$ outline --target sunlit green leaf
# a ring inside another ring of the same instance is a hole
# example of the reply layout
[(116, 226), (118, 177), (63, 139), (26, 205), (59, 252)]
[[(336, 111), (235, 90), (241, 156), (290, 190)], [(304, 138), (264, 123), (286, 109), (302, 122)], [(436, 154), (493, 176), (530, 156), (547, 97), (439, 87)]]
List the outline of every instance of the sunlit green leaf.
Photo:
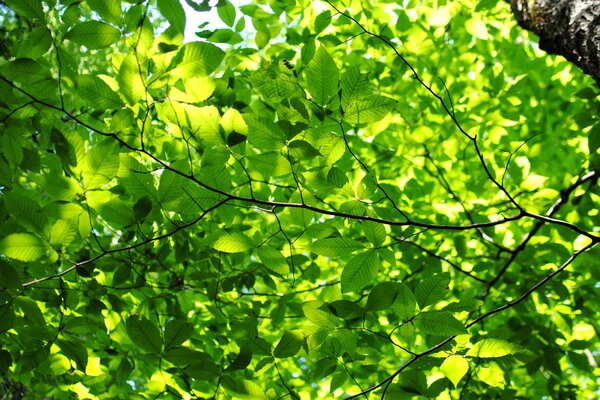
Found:
[(506, 383), (503, 371), (498, 364), (494, 362), (491, 362), (486, 365), (478, 367), (476, 371), (477, 377), (487, 384), (491, 386), (501, 388), (501, 389), (505, 387)]
[(87, 75), (80, 75), (77, 79), (80, 96), (89, 104), (93, 105), (93, 107), (99, 110), (112, 109), (123, 107), (123, 103), (117, 94), (101, 79), (95, 76)]
[(453, 384), (456, 388), (458, 384), (467, 372), (469, 367), (468, 362), (465, 358), (455, 355), (451, 355), (445, 359), (440, 368), (441, 371)]
[(344, 110), (344, 120), (349, 123), (353, 124), (358, 123), (372, 123), (380, 120), (388, 114), (394, 107), (397, 101), (391, 98), (377, 95), (373, 95), (353, 101), (348, 104)]
[(230, 253), (237, 253), (247, 251), (253, 247), (252, 241), (248, 237), (243, 234), (239, 232), (226, 233), (226, 232), (219, 236), (213, 245), (213, 248), (219, 251)]
[(354, 240), (341, 237), (337, 238), (328, 238), (319, 240), (312, 244), (311, 251), (322, 256), (332, 257), (336, 257), (349, 254), (357, 250), (364, 248), (362, 244)]
[(171, 74), (178, 77), (197, 76), (206, 76), (212, 73), (221, 63), (224, 56), (224, 52), (214, 45), (202, 42), (192, 42), (183, 46), (178, 55), (181, 59), (176, 65)]
[(0, 253), (7, 257), (22, 261), (33, 261), (45, 255), (47, 250), (46, 244), (36, 236), (26, 233), (17, 233), (13, 234), (10, 234), (0, 241)]
[(331, 98), (336, 94), (338, 89), (339, 75), (338, 69), (334, 61), (324, 46), (320, 46), (311, 61), (306, 70), (307, 82), (307, 88), (316, 103), (323, 106), (327, 105)]
[(348, 292), (357, 291), (369, 283), (373, 279), (379, 268), (379, 258), (376, 252), (368, 250), (368, 251), (358, 254), (349, 260), (344, 267), (341, 277), (342, 292)]
[(499, 339), (487, 338), (479, 341), (467, 352), (467, 356), (483, 358), (494, 358), (519, 353), (525, 351), (522, 347), (514, 343)]

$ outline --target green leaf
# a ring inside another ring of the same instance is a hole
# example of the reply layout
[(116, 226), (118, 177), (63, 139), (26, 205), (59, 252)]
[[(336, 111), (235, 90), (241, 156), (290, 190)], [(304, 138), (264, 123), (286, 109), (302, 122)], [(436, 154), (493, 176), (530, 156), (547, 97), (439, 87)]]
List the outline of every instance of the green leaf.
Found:
[(219, 66), (223, 59), (225, 53), (220, 49), (214, 45), (203, 42), (192, 42), (184, 45), (179, 52), (176, 59), (182, 59), (171, 72), (173, 76), (182, 78), (187, 77), (206, 76), (210, 74)]
[(454, 387), (456, 387), (460, 381), (468, 371), (469, 365), (467, 360), (461, 356), (455, 355), (451, 355), (445, 359), (440, 368), (441, 372), (453, 383)]
[(195, 352), (195, 359), (194, 363), (189, 364), (184, 370), (186, 374), (194, 379), (201, 380), (211, 380), (218, 377), (221, 373), (221, 368), (215, 364), (213, 359), (208, 354), (200, 352)]
[(368, 297), (367, 302), (365, 309), (371, 311), (377, 311), (384, 310), (390, 308), (395, 301), (397, 297), (398, 293), (398, 284), (391, 282), (382, 282), (373, 287)]
[(500, 366), (495, 362), (492, 361), (487, 364), (487, 366), (481, 366), (476, 370), (476, 374), (479, 379), (488, 385), (493, 387), (497, 387), (502, 389), (506, 386), (506, 381), (504, 376), (504, 372)]
[(352, 239), (339, 237), (337, 238), (329, 238), (318, 240), (311, 245), (311, 251), (319, 255), (329, 257), (335, 257), (347, 255), (353, 252), (364, 248), (364, 245)]
[(194, 326), (189, 322), (185, 320), (176, 319), (171, 321), (165, 326), (164, 337), (164, 345), (165, 351), (180, 345), (190, 338), (194, 330)]
[(0, 66), (0, 69), (6, 78), (19, 82), (28, 83), (29, 84), (46, 80), (51, 78), (50, 72), (47, 67), (44, 66), (36, 61), (29, 58), (18, 58)]
[(155, 354), (160, 354), (162, 349), (162, 342), (159, 330), (151, 321), (143, 317), (134, 315), (127, 318), (126, 328), (129, 336), (133, 343), (143, 350)]
[(226, 370), (227, 371), (242, 370), (246, 368), (251, 362), (253, 353), (251, 347), (247, 345), (243, 345), (233, 361), (229, 365)]
[(372, 282), (376, 275), (379, 268), (379, 258), (376, 252), (368, 249), (367, 251), (356, 255), (347, 262), (342, 272), (341, 281), (342, 292), (345, 293), (359, 290), (366, 285)]
[(41, 327), (45, 327), (47, 323), (37, 302), (29, 297), (22, 296), (14, 297), (14, 304), (23, 311), (23, 315), (27, 321), (37, 326), (36, 330), (37, 329), (41, 329)]
[(331, 13), (328, 9), (318, 15), (315, 19), (315, 34), (318, 34), (322, 32), (331, 22)]
[(0, 243), (0, 253), (7, 257), (26, 262), (37, 260), (46, 254), (47, 248), (46, 244), (36, 236), (26, 233), (16, 233), (6, 236)]
[(271, 150), (280, 150), (283, 146), (286, 140), (284, 132), (273, 122), (255, 115), (244, 115), (244, 118), (248, 125), (248, 140), (254, 144), (258, 148), (264, 151)]
[(415, 291), (415, 296), (421, 309), (429, 305), (434, 304), (445, 297), (449, 293), (447, 288), (451, 279), (449, 274), (444, 273), (442, 274), (437, 274), (429, 277), (420, 282)]
[(307, 85), (307, 89), (316, 103), (323, 106), (327, 105), (333, 96), (337, 94), (339, 79), (339, 73), (336, 64), (322, 44), (317, 50), (314, 56), (306, 69)]
[(224, 0), (219, 2), (217, 6), (217, 12), (221, 20), (228, 26), (233, 27), (234, 23), (235, 23), (236, 11), (235, 7), (227, 0)]
[(600, 123), (596, 123), (589, 132), (588, 135), (588, 142), (589, 154), (591, 155), (596, 153), (600, 147)]
[(123, 102), (115, 91), (114, 91), (101, 79), (96, 76), (88, 75), (81, 75), (77, 78), (78, 86), (78, 93), (82, 100), (94, 108), (98, 110), (118, 109), (124, 106)]
[(350, 102), (363, 98), (371, 94), (369, 87), (369, 81), (367, 75), (360, 72), (359, 66), (353, 66), (345, 71), (342, 75), (341, 80), (342, 106), (345, 110)]
[(225, 388), (227, 392), (230, 392), (233, 396), (235, 398), (246, 400), (260, 400), (267, 399), (265, 394), (265, 390), (252, 381), (235, 379), (228, 375), (223, 375), (221, 379), (221, 385)]
[(266, 267), (279, 274), (288, 274), (290, 269), (286, 259), (280, 251), (268, 245), (264, 245), (257, 249), (257, 254), (260, 259)]
[(11, 265), (0, 260), (0, 288), (11, 289), (20, 289), (22, 285), (21, 279), (16, 269)]
[(225, 232), (220, 235), (218, 239), (214, 242), (213, 247), (216, 250), (228, 253), (238, 253), (243, 252), (249, 250), (254, 247), (254, 246), (250, 238), (239, 232), (227, 233)]
[(101, 49), (109, 46), (119, 40), (121, 33), (116, 27), (102, 22), (94, 21), (86, 21), (76, 25), (65, 34), (65, 39), (69, 40), (77, 44), (82, 45), (90, 49)]
[(51, 245), (58, 246), (66, 246), (70, 244), (76, 237), (77, 233), (77, 225), (78, 221), (75, 219), (66, 220), (60, 219), (55, 222), (50, 230), (49, 237), (49, 241)]
[(338, 325), (339, 321), (336, 317), (328, 312), (324, 311), (318, 308), (323, 304), (317, 301), (309, 301), (302, 304), (302, 309), (305, 316), (309, 321), (315, 324), (324, 328), (334, 328)]
[(143, 78), (140, 74), (135, 56), (132, 54), (128, 54), (123, 60), (120, 66), (117, 78), (118, 84), (119, 82), (120, 91), (131, 106), (143, 98), (146, 90)]
[(21, 42), (16, 55), (18, 58), (25, 57), (35, 59), (45, 54), (49, 50), (52, 45), (52, 36), (50, 31), (45, 27), (38, 27), (33, 29), (25, 39)]
[(75, 362), (78, 370), (85, 372), (87, 367), (88, 359), (88, 355), (86, 347), (82, 343), (78, 341), (72, 340), (61, 340), (63, 339), (57, 341), (57, 345), (61, 348), (61, 350), (67, 357)]
[[(177, 366), (185, 366), (196, 363), (201, 359), (206, 358), (202, 353), (192, 350), (187, 347), (175, 347), (167, 350), (163, 353), (163, 358)], [(212, 362), (212, 359), (209, 360)]]
[(303, 334), (299, 331), (286, 331), (276, 346), (273, 352), (273, 356), (277, 358), (287, 358), (296, 355), (302, 346), (304, 339)]
[(157, 0), (157, 7), (162, 15), (167, 19), (171, 27), (175, 29), (178, 32), (183, 34), (185, 29), (186, 21), (186, 16), (184, 10), (179, 1), (167, 0)]
[(122, 13), (120, 0), (86, 0), (86, 2), (90, 8), (99, 14), (102, 18), (114, 23), (119, 23), (122, 17)]
[(376, 122), (382, 119), (393, 109), (397, 102), (393, 99), (388, 97), (377, 95), (373, 95), (350, 102), (344, 110), (344, 121), (351, 124), (366, 123), (371, 123)]
[(43, 10), (42, 4), (40, 0), (5, 0), (6, 5), (7, 5), (16, 12), (20, 15), (26, 18), (34, 19), (45, 20), (45, 16)]
[(459, 321), (450, 313), (446, 311), (427, 311), (416, 316), (413, 320), (416, 328), (422, 333), (439, 336), (451, 336), (468, 333), (463, 324)]
[(15, 314), (13, 309), (10, 304), (0, 305), (0, 333), (6, 331), (10, 329), (14, 326), (15, 320)]
[(106, 140), (94, 146), (91, 150), (87, 152), (84, 161), (82, 173), (83, 177), (83, 181), (86, 188), (91, 189), (100, 187), (115, 178), (119, 167), (119, 153), (118, 148), (115, 142), (110, 140)]
[(466, 356), (482, 358), (495, 358), (518, 353), (526, 351), (522, 347), (514, 343), (499, 339), (490, 338), (486, 338), (474, 344), (474, 345), (466, 354)]
[(151, 211), (153, 207), (153, 203), (150, 196), (143, 196), (134, 204), (133, 211), (133, 216), (136, 221), (142, 221)]
[(380, 246), (384, 243), (387, 236), (386, 230), (384, 225), (382, 224), (370, 221), (363, 221), (362, 226), (363, 224), (363, 230), (367, 239), (376, 247)]

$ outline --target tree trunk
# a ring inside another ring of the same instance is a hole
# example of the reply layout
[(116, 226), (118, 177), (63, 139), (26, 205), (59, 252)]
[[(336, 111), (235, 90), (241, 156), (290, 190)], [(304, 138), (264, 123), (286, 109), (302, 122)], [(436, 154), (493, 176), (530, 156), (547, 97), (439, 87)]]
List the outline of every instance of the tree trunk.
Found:
[(525, 29), (533, 32), (540, 37), (539, 47), (549, 53), (561, 55), (581, 68), (584, 72), (590, 75), (600, 84), (600, 0), (510, 0), (511, 8), (519, 23)]

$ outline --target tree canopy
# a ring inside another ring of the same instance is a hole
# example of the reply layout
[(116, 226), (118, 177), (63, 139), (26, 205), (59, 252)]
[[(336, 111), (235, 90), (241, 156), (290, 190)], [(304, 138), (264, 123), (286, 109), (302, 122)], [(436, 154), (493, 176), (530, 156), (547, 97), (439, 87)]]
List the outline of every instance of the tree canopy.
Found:
[(599, 224), (600, 104), (596, 83), (562, 57), (547, 55), (537, 47), (537, 37), (519, 27), (508, 3), (491, 0), (316, 1), (257, 0), (250, 2), (184, 0), (199, 15), (219, 15), (222, 25), (200, 24), (194, 40), (183, 40), (189, 17), (176, 0), (4, 0), (0, 4), (0, 397), (5, 398), (155, 399), (480, 398), (592, 398), (598, 395)]

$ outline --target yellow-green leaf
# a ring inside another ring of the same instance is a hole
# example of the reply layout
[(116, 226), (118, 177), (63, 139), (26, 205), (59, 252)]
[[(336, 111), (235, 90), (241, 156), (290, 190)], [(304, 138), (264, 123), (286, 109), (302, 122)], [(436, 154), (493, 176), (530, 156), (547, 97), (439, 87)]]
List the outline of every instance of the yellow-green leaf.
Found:
[(514, 354), (525, 351), (522, 347), (514, 343), (499, 339), (487, 338), (478, 342), (467, 352), (467, 356), (483, 358), (492, 358), (501, 357)]
[(219, 251), (230, 253), (237, 253), (246, 251), (252, 248), (253, 245), (250, 238), (239, 232), (234, 232), (232, 233), (224, 233), (217, 239), (213, 245), (213, 248)]
[(222, 61), (225, 53), (213, 44), (202, 42), (192, 42), (185, 45), (180, 51), (177, 58), (181, 57), (181, 60), (171, 72), (173, 76), (179, 77), (206, 76), (213, 72), (219, 65)]
[(444, 374), (453, 384), (456, 387), (463, 376), (467, 373), (469, 366), (467, 360), (461, 356), (456, 355), (452, 355), (446, 358), (440, 367), (440, 369)]
[(26, 233), (16, 233), (6, 236), (0, 243), (0, 253), (7, 257), (22, 261), (33, 261), (43, 256), (47, 250), (46, 244), (39, 237)]
[(491, 386), (496, 387), (503, 389), (506, 383), (503, 370), (500, 367), (496, 362), (489, 362), (486, 367), (478, 367), (476, 374), (479, 379), (487, 384)]
[(130, 54), (125, 57), (119, 69), (119, 73), (117, 79), (120, 89), (120, 91), (131, 105), (136, 103), (143, 97), (146, 90), (142, 78), (140, 74), (135, 56)]

